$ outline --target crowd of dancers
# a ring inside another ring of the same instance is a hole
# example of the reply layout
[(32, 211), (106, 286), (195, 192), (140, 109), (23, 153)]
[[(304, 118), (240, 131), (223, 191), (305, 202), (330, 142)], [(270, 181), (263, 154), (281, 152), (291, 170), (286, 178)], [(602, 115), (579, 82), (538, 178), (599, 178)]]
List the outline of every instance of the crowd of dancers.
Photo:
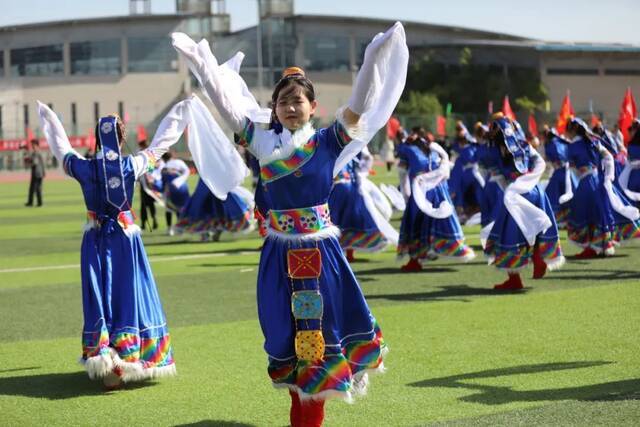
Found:
[[(494, 287), (498, 290), (522, 289), (521, 270), (532, 263), (534, 279), (565, 263), (557, 229), (566, 227), (569, 240), (583, 248), (577, 258), (612, 255), (617, 245), (640, 236), (638, 205), (640, 196), (640, 122), (634, 121), (629, 149), (601, 126), (591, 130), (580, 118), (572, 118), (564, 135), (546, 129), (543, 153), (529, 142), (517, 121), (497, 113), (488, 124), (477, 123), (472, 134), (459, 122), (451, 146), (444, 146), (419, 127), (404, 135), (396, 120), (393, 134), (403, 135), (396, 149), (399, 182), (377, 187), (368, 178), (374, 159), (367, 149), (368, 141), (388, 122), (404, 87), (409, 54), (402, 25), (397, 23), (386, 32), (376, 35), (367, 47), (348, 102), (336, 112), (337, 119), (326, 128), (314, 129), (311, 119), (317, 106), (314, 87), (301, 68), (287, 68), (273, 90), (271, 109), (261, 108), (239, 75), (242, 53), (220, 65), (206, 40), (197, 43), (182, 33), (173, 34), (173, 44), (234, 136), (231, 142), (202, 101), (195, 95), (175, 105), (163, 119), (150, 145), (142, 140), (139, 153), (123, 157), (121, 149), (126, 138), (125, 126), (117, 116), (102, 117), (96, 127), (97, 155), (87, 160), (74, 151), (56, 114), (43, 103), (38, 105), (43, 131), (52, 150), (68, 174), (80, 183), (88, 214), (81, 252), (84, 322), (81, 359), (91, 378), (101, 378), (111, 390), (122, 383), (176, 373), (171, 340), (153, 276), (131, 208), (136, 181), (141, 187), (141, 220), (145, 228), (158, 228), (154, 204), (165, 206), (170, 233), (193, 233), (216, 241), (222, 232), (243, 233), (258, 227), (264, 239), (259, 262), (257, 296), (258, 314), (265, 340), (267, 371), (274, 386), (288, 389), (291, 399), (290, 419), (292, 426), (322, 425), (325, 399), (336, 396), (349, 401), (366, 391), (369, 373), (382, 371), (387, 348), (380, 326), (369, 309), (349, 262), (357, 251), (379, 251), (395, 245), (398, 257), (408, 259), (401, 271), (414, 272), (440, 256), (471, 260), (477, 255), (466, 242), (462, 224), (481, 224), (481, 244), (488, 263), (506, 272), (508, 279)], [(193, 194), (188, 191), (189, 167), (169, 151), (189, 125), (188, 147), (200, 179)], [(254, 171), (254, 193), (241, 186), (250, 169)], [(390, 222), (393, 211), (403, 211), (399, 232)], [(391, 170), (393, 145), (386, 144), (384, 160)], [(545, 190), (540, 184), (549, 164), (554, 168)], [(247, 152), (249, 168), (239, 151)]]

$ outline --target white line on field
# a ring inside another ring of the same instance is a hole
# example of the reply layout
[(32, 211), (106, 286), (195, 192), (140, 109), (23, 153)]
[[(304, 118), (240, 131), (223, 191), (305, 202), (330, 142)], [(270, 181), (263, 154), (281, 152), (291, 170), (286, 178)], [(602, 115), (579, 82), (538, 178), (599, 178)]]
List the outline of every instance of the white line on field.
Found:
[[(198, 254), (174, 256), (169, 256), (151, 257), (150, 262), (174, 261), (206, 258), (227, 256), (230, 255), (235, 255), (232, 253), (215, 253), (211, 254)], [(67, 265), (44, 266), (20, 268), (0, 269), (0, 274), (5, 273), (32, 272), (35, 271), (42, 271), (79, 268), (80, 264), (69, 264)], [(239, 255), (253, 255), (257, 252), (240, 252)], [(244, 272), (244, 270), (250, 271), (254, 269), (244, 269), (239, 272)]]
[(245, 269), (240, 269), (240, 273), (250, 272), (254, 270), (254, 268), (243, 268)]

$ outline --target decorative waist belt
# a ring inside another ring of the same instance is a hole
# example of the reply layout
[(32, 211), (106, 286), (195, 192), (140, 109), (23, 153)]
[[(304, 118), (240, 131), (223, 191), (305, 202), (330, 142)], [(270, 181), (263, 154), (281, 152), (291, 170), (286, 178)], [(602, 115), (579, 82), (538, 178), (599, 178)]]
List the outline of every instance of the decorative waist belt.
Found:
[(596, 167), (592, 166), (588, 165), (590, 166), (584, 166), (577, 169), (577, 173), (578, 177), (580, 180), (590, 175), (597, 175), (598, 171)]
[(333, 225), (331, 221), (328, 203), (311, 207), (283, 210), (270, 210), (269, 215), (269, 228), (277, 232), (293, 235), (315, 233)]
[(112, 218), (106, 215), (99, 215), (93, 211), (87, 211), (87, 226), (91, 228), (96, 227), (102, 226), (107, 224), (111, 224), (116, 221), (125, 232), (129, 228), (135, 226), (134, 217), (131, 211), (128, 210), (119, 212), (117, 219)]

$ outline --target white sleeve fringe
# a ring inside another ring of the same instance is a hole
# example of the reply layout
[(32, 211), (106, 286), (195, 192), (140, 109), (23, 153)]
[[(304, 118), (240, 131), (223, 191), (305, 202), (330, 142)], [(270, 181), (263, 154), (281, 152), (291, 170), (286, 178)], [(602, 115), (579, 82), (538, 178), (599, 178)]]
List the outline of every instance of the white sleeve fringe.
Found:
[(65, 155), (71, 152), (83, 159), (72, 147), (62, 124), (57, 115), (46, 105), (39, 101), (37, 101), (38, 111), (41, 127), (50, 149), (59, 162), (63, 161)]

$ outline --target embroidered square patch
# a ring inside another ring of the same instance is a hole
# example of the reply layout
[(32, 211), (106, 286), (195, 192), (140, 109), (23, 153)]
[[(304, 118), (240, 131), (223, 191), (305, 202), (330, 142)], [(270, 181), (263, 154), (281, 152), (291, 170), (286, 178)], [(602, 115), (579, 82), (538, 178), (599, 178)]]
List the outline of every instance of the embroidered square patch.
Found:
[(295, 349), (298, 359), (312, 362), (322, 360), (324, 354), (325, 342), (321, 330), (312, 330), (310, 331), (297, 331), (295, 339)]
[(287, 258), (288, 274), (290, 278), (297, 279), (310, 279), (320, 277), (322, 264), (321, 259), (321, 251), (317, 248), (302, 248), (300, 249), (289, 249), (287, 252)]
[(310, 291), (299, 291), (293, 292), (291, 300), (292, 304), (292, 313), (296, 319), (321, 319), (323, 314), (323, 302), (321, 294), (317, 291), (314, 290)]

